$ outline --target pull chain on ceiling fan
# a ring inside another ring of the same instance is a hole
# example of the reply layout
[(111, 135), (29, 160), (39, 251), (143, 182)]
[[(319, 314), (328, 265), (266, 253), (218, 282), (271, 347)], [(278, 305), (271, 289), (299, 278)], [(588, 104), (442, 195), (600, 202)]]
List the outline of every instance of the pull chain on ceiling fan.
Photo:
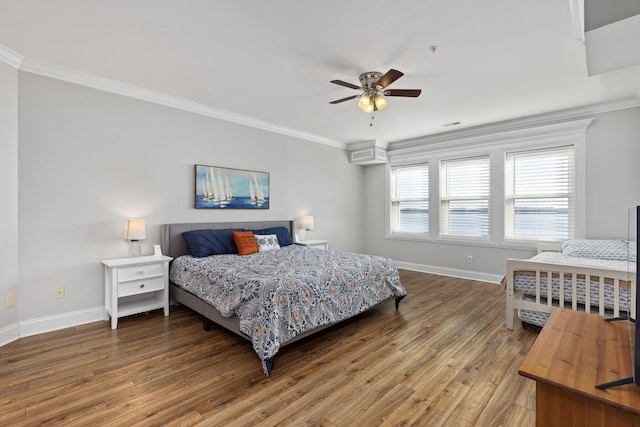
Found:
[(383, 74), (375, 71), (362, 73), (359, 77), (361, 87), (341, 80), (333, 80), (329, 82), (353, 89), (362, 91), (363, 93), (329, 102), (332, 104), (337, 104), (360, 97), (358, 105), (365, 113), (372, 113), (387, 107), (387, 102), (384, 96), (418, 97), (421, 93), (421, 89), (386, 89), (386, 87), (404, 75), (402, 72), (391, 68), (387, 73)]

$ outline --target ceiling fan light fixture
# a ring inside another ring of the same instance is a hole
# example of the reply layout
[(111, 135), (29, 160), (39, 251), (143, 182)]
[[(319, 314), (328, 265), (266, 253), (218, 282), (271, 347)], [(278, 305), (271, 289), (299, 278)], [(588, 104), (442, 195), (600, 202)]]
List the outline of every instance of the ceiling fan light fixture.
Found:
[(372, 113), (374, 110), (374, 103), (371, 102), (368, 104), (363, 108), (361, 109), (366, 113)]
[(358, 103), (358, 105), (361, 109), (365, 110), (366, 108), (372, 104), (371, 101), (371, 100), (368, 94), (364, 94), (360, 99)]
[(331, 80), (330, 83), (361, 91), (359, 94), (339, 99), (334, 101), (330, 101), (330, 104), (337, 104), (354, 99), (358, 99), (358, 106), (366, 113), (372, 113), (384, 109), (388, 104), (385, 97), (389, 96), (400, 97), (418, 97), (421, 93), (421, 89), (387, 89), (388, 86), (404, 75), (401, 71), (391, 69), (384, 74), (373, 71), (362, 73), (359, 77), (361, 87), (341, 80)]
[(385, 98), (381, 95), (377, 95), (375, 98), (375, 108), (376, 106), (377, 110), (381, 110), (385, 108), (387, 106), (387, 102)]

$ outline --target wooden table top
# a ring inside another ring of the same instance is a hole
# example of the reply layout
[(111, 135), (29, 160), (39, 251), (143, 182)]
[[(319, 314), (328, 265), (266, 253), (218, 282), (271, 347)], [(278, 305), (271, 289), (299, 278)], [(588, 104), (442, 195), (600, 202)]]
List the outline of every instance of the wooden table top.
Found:
[(632, 376), (630, 341), (630, 333), (635, 334), (635, 325), (622, 321), (607, 322), (599, 315), (562, 309), (555, 309), (530, 351), (519, 371), (520, 375), (567, 389), (640, 414), (640, 387), (633, 384), (626, 384), (604, 390), (598, 389), (594, 385)]

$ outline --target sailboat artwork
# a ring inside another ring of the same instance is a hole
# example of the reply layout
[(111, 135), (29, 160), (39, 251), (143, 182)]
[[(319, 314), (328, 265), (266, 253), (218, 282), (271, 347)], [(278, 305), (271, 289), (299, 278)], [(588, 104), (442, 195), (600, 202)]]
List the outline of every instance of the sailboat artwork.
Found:
[(209, 209), (269, 209), (269, 172), (263, 172), (226, 168), (204, 165), (195, 165), (195, 207)]

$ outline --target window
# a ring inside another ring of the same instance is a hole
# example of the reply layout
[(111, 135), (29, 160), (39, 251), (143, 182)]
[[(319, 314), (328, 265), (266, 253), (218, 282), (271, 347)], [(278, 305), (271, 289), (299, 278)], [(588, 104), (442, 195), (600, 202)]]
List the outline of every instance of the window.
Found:
[(505, 176), (506, 203), (505, 214), (505, 238), (517, 240), (561, 240), (573, 238), (575, 207), (574, 146), (565, 146), (543, 149), (506, 153)]
[(585, 153), (586, 130), (593, 119), (586, 118), (531, 127), (502, 128), (496, 133), (482, 131), (477, 136), (464, 132), (441, 136), (437, 135), (414, 140), (394, 142), (388, 149), (390, 162), (385, 171), (386, 206), (385, 215), (385, 237), (390, 239), (424, 241), (437, 243), (522, 249), (535, 249), (539, 242), (584, 238), (586, 221)]
[(444, 236), (483, 238), (489, 238), (490, 212), (489, 208), (490, 194), (490, 156), (486, 156), (460, 159), (442, 160), (440, 179), (441, 184), (440, 197), (440, 234)]
[(403, 232), (410, 233), (428, 233), (429, 229), (429, 175), (428, 164), (424, 164), (407, 166), (391, 167), (391, 233)]

